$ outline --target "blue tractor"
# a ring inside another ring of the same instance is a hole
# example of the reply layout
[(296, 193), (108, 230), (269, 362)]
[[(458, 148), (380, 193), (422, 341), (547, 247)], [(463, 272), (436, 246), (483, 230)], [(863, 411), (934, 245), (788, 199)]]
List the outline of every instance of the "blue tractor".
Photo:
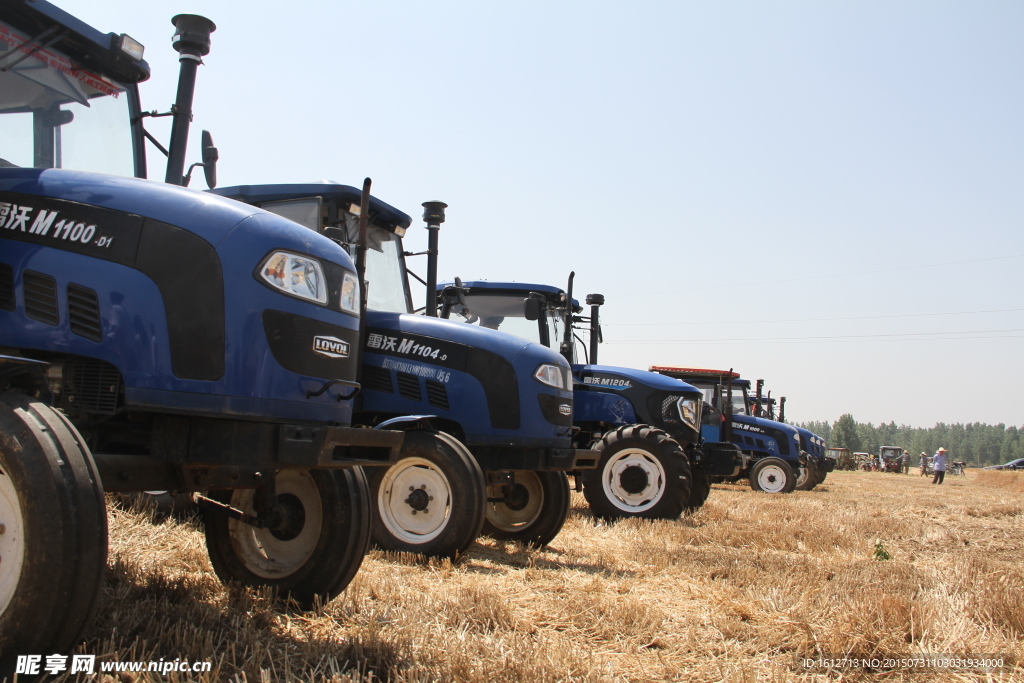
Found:
[(705, 413), (701, 431), (705, 441), (709, 443), (733, 443), (742, 450), (742, 465), (739, 472), (723, 479), (734, 482), (744, 477), (748, 478), (752, 489), (769, 493), (789, 493), (795, 489), (800, 475), (808, 460), (798, 430), (792, 426), (754, 415), (751, 406), (758, 402), (749, 394), (750, 382), (731, 371), (663, 366), (652, 366), (651, 371), (677, 378), (692, 384), (703, 391), (705, 403), (710, 407)]
[[(257, 185), (217, 188), (214, 192), (285, 216), (355, 252), (365, 251), (366, 315), (359, 370), (362, 393), (356, 398), (355, 420), (362, 425), (380, 425), (407, 413), (421, 415), (420, 423), (407, 426), (415, 430), (430, 429), (466, 444), (472, 457), (418, 447), (421, 438), (411, 430), (399, 463), (370, 473), (374, 542), (382, 548), (438, 556), (453, 556), (465, 550), (481, 531), (497, 538), (544, 546), (557, 535), (569, 512), (569, 489), (566, 473), (594, 467), (599, 454), (573, 445), (573, 396), (569, 364), (558, 353), (523, 338), (490, 329), (460, 325), (429, 315), (415, 315), (402, 241), (412, 218), (376, 198), (361, 206), (359, 189), (326, 182), (306, 184)], [(436, 281), (437, 233), (445, 218), (443, 202), (426, 202), (424, 215), (429, 237), (428, 281)]]
[[(811, 490), (826, 479), (828, 473), (835, 469), (836, 461), (834, 457), (829, 457), (825, 440), (807, 429), (794, 425), (800, 436), (801, 448), (807, 455), (805, 464), (798, 472), (796, 490)], [(751, 413), (756, 417), (762, 417), (775, 422), (785, 423), (785, 412), (786, 396), (780, 397), (778, 401), (769, 394), (763, 394), (764, 380), (758, 379), (755, 386), (755, 395), (750, 407)], [(778, 408), (778, 415), (776, 416), (776, 404)]]
[[(269, 212), (181, 187), (196, 68), (209, 49), (213, 22), (191, 14), (175, 17), (174, 46), (180, 54), (181, 69), (165, 184), (144, 180), (146, 165), (139, 85), (150, 73), (139, 44), (126, 35), (103, 34), (43, 0), (6, 0), (0, 7), (0, 321), (0, 668), (9, 670), (16, 653), (66, 652), (79, 640), (96, 609), (108, 550), (104, 491), (194, 491), (206, 511), (206, 543), (214, 569), (222, 580), (274, 588), (306, 605), (344, 590), (360, 565), (370, 538), (370, 497), (362, 465), (388, 466), (401, 455), (405, 431), (352, 427), (362, 328), (358, 267), (339, 244)], [(216, 152), (205, 135), (206, 172), (212, 184)]]
[[(700, 507), (709, 495), (712, 476), (734, 475), (738, 470), (738, 450), (730, 444), (702, 447), (700, 440), (702, 392), (686, 383), (651, 372), (597, 364), (597, 353), (600, 334), (598, 309), (605, 299), (599, 294), (588, 294), (591, 317), (579, 317), (584, 309), (572, 298), (572, 274), (567, 291), (548, 285), (510, 282), (460, 281), (436, 285), (441, 317), (468, 323), (472, 327), (493, 327), (552, 348), (556, 346), (572, 365), (574, 441), (581, 447), (592, 446), (601, 455), (596, 469), (578, 473), (583, 492), (595, 514), (607, 518), (631, 517), (676, 518), (684, 511)], [(574, 343), (577, 323), (591, 324), (590, 352)]]

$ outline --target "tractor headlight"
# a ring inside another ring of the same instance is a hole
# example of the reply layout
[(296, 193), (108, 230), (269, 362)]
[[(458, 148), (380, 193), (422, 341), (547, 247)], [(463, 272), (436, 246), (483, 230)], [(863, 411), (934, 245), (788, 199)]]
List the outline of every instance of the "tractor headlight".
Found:
[(283, 251), (275, 251), (266, 258), (259, 269), (259, 276), (270, 286), (288, 295), (321, 304), (327, 304), (327, 288), (321, 264), (317, 260)]
[(341, 310), (355, 315), (359, 315), (359, 287), (356, 275), (346, 272), (344, 275), (340, 299), (340, 304)]
[(567, 389), (564, 370), (559, 366), (551, 364), (541, 364), (535, 371), (534, 378), (546, 385), (560, 389)]
[(691, 427), (698, 432), (700, 431), (700, 417), (701, 399), (697, 399), (681, 397), (677, 402), (677, 406), (680, 417), (684, 423)]

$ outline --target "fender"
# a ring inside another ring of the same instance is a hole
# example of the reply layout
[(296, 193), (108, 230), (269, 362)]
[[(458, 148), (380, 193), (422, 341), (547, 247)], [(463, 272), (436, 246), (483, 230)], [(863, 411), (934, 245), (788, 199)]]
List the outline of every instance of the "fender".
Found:
[(411, 415), (392, 418), (377, 425), (372, 429), (385, 430), (389, 429), (401, 431), (407, 431), (417, 429), (436, 431), (430, 421), (436, 415)]
[(0, 355), (0, 389), (10, 388), (17, 378), (25, 378), (24, 388), (31, 392), (38, 392), (39, 398), (49, 405), (54, 405), (54, 396), (45, 375), (49, 362), (25, 358), (16, 356)]

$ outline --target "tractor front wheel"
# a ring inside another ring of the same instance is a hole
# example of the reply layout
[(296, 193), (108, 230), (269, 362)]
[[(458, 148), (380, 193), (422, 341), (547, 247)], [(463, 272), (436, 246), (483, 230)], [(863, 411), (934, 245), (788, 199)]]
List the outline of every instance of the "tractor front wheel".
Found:
[(597, 468), (583, 472), (584, 495), (596, 516), (608, 519), (627, 517), (638, 517), (658, 519), (675, 519), (680, 516), (691, 494), (691, 473), (688, 460), (680, 445), (665, 432), (646, 425), (630, 425), (616, 430), (605, 435), (596, 447), (601, 453)]
[(711, 491), (711, 476), (706, 474), (693, 474), (690, 494), (685, 504), (686, 510), (690, 512), (695, 511), (704, 505)]
[(499, 484), (488, 486), (488, 501), (483, 533), (496, 539), (516, 541), (539, 547), (545, 546), (555, 538), (561, 529), (569, 513), (570, 494), (567, 476), (563, 472), (513, 471), (514, 482), (510, 484)]
[(789, 493), (793, 491), (796, 485), (796, 477), (791, 466), (781, 458), (767, 457), (759, 460), (752, 467), (749, 477), (751, 489), (767, 493)]
[(819, 468), (813, 459), (809, 458), (805, 464), (799, 468), (799, 472), (795, 486), (795, 490), (809, 491), (816, 487), (820, 480)]
[[(252, 587), (271, 586), (309, 608), (317, 596), (326, 601), (338, 595), (351, 581), (361, 564), (369, 544), (369, 495), (365, 476), (361, 468), (337, 470), (282, 470), (275, 478), (278, 514), (273, 527), (257, 528), (213, 510), (204, 511), (206, 542), (212, 565), (218, 577), (225, 583), (236, 582)], [(255, 490), (249, 489), (215, 492), (210, 497), (255, 517)]]
[(415, 553), (427, 556), (454, 558), (466, 551), (480, 533), (484, 521), (486, 498), (486, 489), (482, 470), (468, 449), (455, 438), (442, 432), (412, 431), (406, 434), (398, 462), (389, 468), (374, 468), (370, 478), (373, 517), (372, 542), (382, 549)]
[(44, 403), (15, 392), (0, 393), (0, 675), (13, 673), (17, 653), (65, 653), (76, 645), (95, 614), (101, 592), (107, 552), (107, 522), (102, 485), (89, 449), (75, 428), (64, 416)]

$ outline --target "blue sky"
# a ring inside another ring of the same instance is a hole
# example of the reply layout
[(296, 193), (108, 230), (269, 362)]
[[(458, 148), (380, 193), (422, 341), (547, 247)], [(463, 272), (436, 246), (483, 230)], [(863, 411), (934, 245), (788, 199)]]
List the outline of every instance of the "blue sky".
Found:
[[(103, 31), (126, 32), (142, 42), (155, 76), (141, 87), (146, 109), (168, 109), (178, 73), (169, 17), (181, 12), (200, 12), (219, 25), (197, 86), (191, 160), (197, 160), (199, 129), (210, 129), (221, 152), (220, 185), (329, 179), (353, 185), (372, 176), (375, 194), (418, 218), (423, 200), (440, 199), (451, 205), (441, 235), (440, 276), (562, 283), (576, 271), (576, 293), (605, 293), (603, 363), (645, 368), (652, 364), (734, 368), (788, 398), (788, 418), (831, 420), (848, 411), (860, 421), (894, 421), (920, 426), (956, 421), (1024, 424), (1013, 388), (1023, 386), (1024, 161), (1024, 5), (1017, 2), (477, 2), (271, 3), (56, 0), (56, 4)], [(413, 228), (408, 248), (424, 249), (426, 231)], [(149, 127), (167, 140), (158, 121)]]

